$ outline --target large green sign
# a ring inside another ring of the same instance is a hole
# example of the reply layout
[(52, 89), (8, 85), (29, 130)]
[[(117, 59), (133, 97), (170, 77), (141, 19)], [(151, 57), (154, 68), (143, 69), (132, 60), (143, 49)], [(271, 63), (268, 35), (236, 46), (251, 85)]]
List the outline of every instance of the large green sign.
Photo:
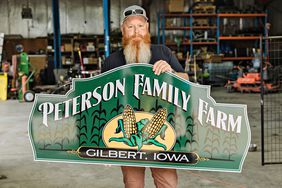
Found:
[(246, 105), (228, 104), (218, 104), (210, 96), (210, 87), (191, 83), (171, 73), (163, 73), (158, 76), (153, 73), (151, 64), (134, 64), (117, 68), (92, 78), (82, 79), (74, 79), (71, 90), (65, 95), (57, 95), (41, 94), (37, 95), (30, 115), (29, 126), (29, 133), (33, 149), (35, 160), (123, 165), (205, 170), (241, 172), (243, 163), (247, 153), (250, 142), (250, 130)]

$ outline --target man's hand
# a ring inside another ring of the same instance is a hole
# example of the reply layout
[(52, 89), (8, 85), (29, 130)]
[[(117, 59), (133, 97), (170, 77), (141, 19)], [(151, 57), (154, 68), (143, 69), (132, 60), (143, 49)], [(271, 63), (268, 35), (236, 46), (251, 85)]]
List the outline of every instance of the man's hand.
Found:
[(172, 72), (173, 70), (169, 64), (165, 61), (164, 60), (160, 60), (156, 62), (153, 66), (153, 70), (156, 75), (159, 75), (164, 72)]

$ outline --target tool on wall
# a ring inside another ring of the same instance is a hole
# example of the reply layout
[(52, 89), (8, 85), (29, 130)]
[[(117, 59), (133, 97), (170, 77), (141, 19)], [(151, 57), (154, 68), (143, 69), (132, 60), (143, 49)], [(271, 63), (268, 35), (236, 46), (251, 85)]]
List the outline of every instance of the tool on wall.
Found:
[(26, 6), (23, 5), (22, 12), (21, 13), (22, 19), (32, 19), (33, 18), (32, 11), (32, 10), (29, 6), (29, 0), (26, 1)]
[(197, 56), (198, 55), (194, 55), (194, 82), (197, 83), (197, 67), (196, 69), (197, 65), (196, 60)]
[(83, 58), (82, 57), (80, 48), (76, 49), (78, 50), (78, 53), (80, 61), (80, 67), (81, 73), (84, 79), (86, 77), (84, 73), (85, 69), (83, 62)]

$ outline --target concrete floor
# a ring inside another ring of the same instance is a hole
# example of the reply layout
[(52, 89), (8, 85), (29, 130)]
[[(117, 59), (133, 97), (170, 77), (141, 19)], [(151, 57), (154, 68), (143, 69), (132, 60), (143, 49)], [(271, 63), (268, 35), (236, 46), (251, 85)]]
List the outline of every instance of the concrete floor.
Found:
[[(107, 188), (112, 187), (116, 188), (123, 187), (122, 176), (119, 167), (114, 166), (110, 167), (99, 165), (68, 164), (62, 163), (34, 162), (27, 131), (29, 114), (32, 106), (32, 103), (20, 103), (14, 100), (9, 100), (4, 102), (0, 102), (0, 177), (0, 188), (72, 188), (80, 187), (91, 188), (95, 187), (100, 188)], [(212, 88), (212, 95), (217, 102), (247, 104), (250, 124), (252, 132), (252, 143), (258, 144), (258, 151), (254, 152), (249, 152), (244, 164), (242, 173), (230, 173), (178, 170), (179, 178), (179, 188), (190, 188), (207, 187), (211, 188), (220, 187), (228, 187), (273, 188), (282, 187), (282, 165), (271, 165), (261, 166), (260, 139), (260, 113), (259, 94), (249, 94), (233, 93), (229, 94), (222, 88)], [(148, 170), (146, 176), (146, 187), (154, 187), (153, 181)]]

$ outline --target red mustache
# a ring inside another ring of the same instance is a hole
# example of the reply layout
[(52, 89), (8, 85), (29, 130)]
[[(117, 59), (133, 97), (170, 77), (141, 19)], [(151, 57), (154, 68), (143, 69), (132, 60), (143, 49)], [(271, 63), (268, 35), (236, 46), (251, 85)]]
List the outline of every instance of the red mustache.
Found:
[(129, 44), (131, 42), (138, 43), (141, 41), (134, 41), (134, 39), (138, 37), (142, 39), (140, 40), (146, 42), (144, 43), (149, 43), (151, 42), (150, 38), (150, 34), (149, 33), (144, 36), (137, 34), (134, 35), (129, 37), (125, 37), (125, 35), (122, 39), (122, 43), (124, 47), (125, 46)]

